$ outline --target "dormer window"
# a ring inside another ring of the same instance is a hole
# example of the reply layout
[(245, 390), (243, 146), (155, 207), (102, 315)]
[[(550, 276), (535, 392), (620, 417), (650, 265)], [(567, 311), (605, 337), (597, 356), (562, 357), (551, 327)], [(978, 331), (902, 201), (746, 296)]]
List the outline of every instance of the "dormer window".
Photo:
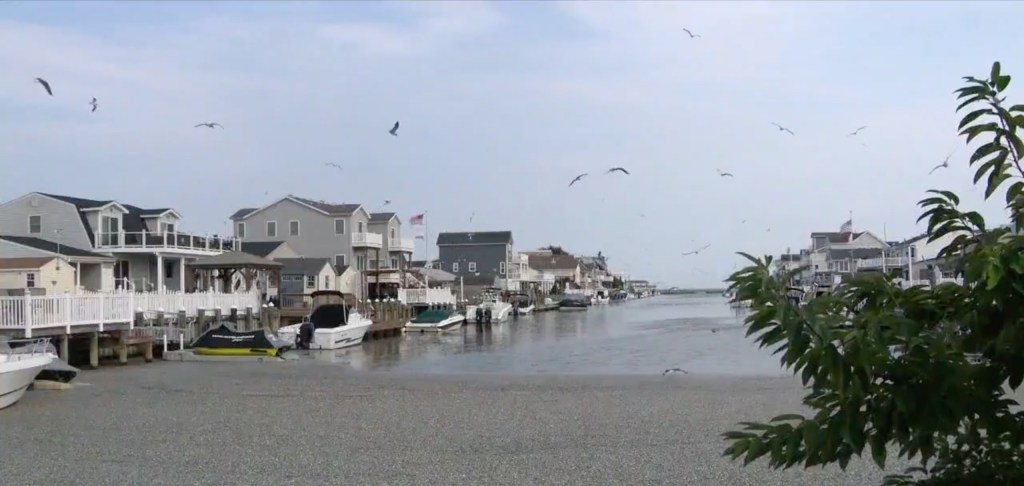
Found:
[(174, 223), (164, 223), (164, 233), (175, 233), (176, 231), (176, 227)]

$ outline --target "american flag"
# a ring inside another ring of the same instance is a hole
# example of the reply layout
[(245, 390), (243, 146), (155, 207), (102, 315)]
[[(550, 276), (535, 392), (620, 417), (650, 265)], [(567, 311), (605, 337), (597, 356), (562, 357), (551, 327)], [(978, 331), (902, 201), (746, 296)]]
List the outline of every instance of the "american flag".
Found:
[(841, 225), (839, 233), (852, 233), (853, 226), (852, 219), (849, 219)]
[(425, 213), (420, 213), (422, 214), (415, 215), (410, 218), (409, 223), (411, 225), (423, 225), (424, 223), (424, 219)]

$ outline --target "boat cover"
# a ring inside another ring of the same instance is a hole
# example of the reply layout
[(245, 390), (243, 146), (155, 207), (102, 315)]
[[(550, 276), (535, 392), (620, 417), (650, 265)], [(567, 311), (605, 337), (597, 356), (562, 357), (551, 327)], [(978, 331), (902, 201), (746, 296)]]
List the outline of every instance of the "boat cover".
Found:
[(426, 310), (417, 315), (411, 322), (416, 323), (439, 323), (451, 317), (451, 313), (449, 311), (441, 309), (433, 309), (429, 310)]
[(310, 322), (312, 322), (315, 329), (326, 329), (340, 327), (346, 324), (348, 319), (349, 307), (343, 304), (324, 304), (315, 308), (310, 317)]
[(236, 331), (230, 322), (222, 322), (220, 325), (207, 331), (198, 337), (191, 345), (194, 348), (219, 349), (274, 350), (280, 349), (284, 343), (279, 341), (276, 337), (264, 330), (242, 332)]

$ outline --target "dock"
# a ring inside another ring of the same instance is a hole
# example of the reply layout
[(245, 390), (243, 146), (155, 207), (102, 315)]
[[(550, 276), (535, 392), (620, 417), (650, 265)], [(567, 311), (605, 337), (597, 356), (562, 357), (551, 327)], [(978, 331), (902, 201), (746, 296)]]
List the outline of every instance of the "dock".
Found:
[(551, 304), (538, 304), (534, 306), (533, 312), (535, 313), (553, 311), (557, 310), (560, 306), (556, 303)]

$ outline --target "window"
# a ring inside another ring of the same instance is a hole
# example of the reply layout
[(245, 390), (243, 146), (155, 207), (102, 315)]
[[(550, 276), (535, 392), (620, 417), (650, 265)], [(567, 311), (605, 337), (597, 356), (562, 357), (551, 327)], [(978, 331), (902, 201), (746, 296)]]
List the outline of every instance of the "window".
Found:
[(392, 258), (391, 261), (391, 268), (396, 269), (400, 268), (399, 267), (398, 260), (397, 258)]
[(175, 266), (174, 262), (170, 261), (164, 261), (164, 279), (170, 279), (174, 278), (174, 270)]
[(910, 258), (916, 258), (917, 254), (916, 250), (916, 246), (910, 246)]
[(362, 233), (365, 232), (364, 225), (364, 223), (362, 222), (358, 222), (357, 226), (358, 230), (357, 231), (358, 233)]
[(454, 262), (452, 265), (452, 271), (456, 273), (459, 272), (459, 264), (458, 262)]
[(106, 245), (111, 245), (115, 246), (119, 244), (119, 239), (121, 228), (121, 223), (120, 218), (111, 216), (102, 216), (100, 221), (101, 223), (101, 244)]
[(393, 228), (391, 228), (390, 231), (390, 238), (394, 239), (395, 237), (396, 239), (396, 230)]
[(243, 222), (238, 222), (236, 225), (236, 237), (239, 238), (245, 238), (246, 236), (246, 224)]
[(327, 290), (331, 289), (330, 288), (330, 276), (326, 274), (323, 278), (323, 288)]
[(42, 232), (41, 227), (41, 215), (33, 215), (28, 217), (28, 230), (30, 234), (39, 234)]
[(300, 236), (300, 223), (297, 219), (289, 222), (289, 236)]
[(164, 230), (165, 233), (175, 233), (176, 231), (176, 227), (174, 223), (165, 223)]
[(277, 225), (276, 221), (268, 221), (266, 224), (266, 237), (277, 237)]
[(306, 288), (310, 289), (314, 289), (316, 286), (317, 280), (315, 275), (310, 275), (306, 277)]
[(342, 254), (335, 255), (333, 263), (337, 266), (345, 266), (346, 264), (346, 255)]
[(476, 272), (476, 263), (474, 262), (469, 262), (468, 265), (468, 271), (474, 273)]
[(35, 288), (36, 284), (36, 274), (34, 273), (27, 273), (26, 276), (26, 287), (29, 288)]
[(505, 262), (499, 262), (499, 273), (503, 275), (506, 273)]
[(366, 256), (364, 255), (360, 255), (356, 257), (356, 268), (361, 271), (366, 269)]
[(344, 219), (334, 219), (334, 228), (335, 234), (344, 235), (346, 227)]

